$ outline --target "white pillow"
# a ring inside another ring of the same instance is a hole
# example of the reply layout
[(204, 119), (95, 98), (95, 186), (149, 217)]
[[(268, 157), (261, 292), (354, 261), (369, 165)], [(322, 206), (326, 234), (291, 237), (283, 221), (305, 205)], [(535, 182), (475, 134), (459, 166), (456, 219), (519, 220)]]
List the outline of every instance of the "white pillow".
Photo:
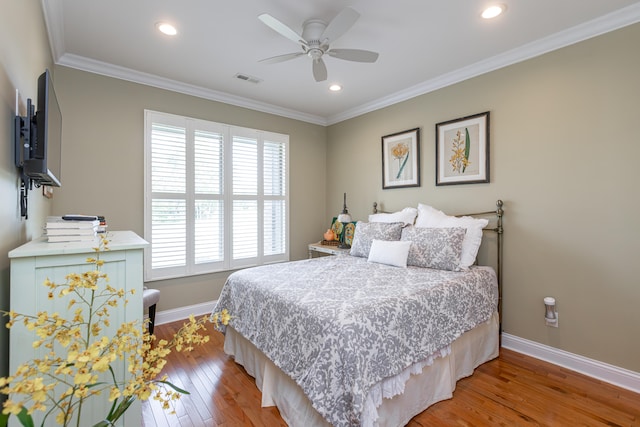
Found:
[(390, 265), (393, 266), (406, 268), (408, 255), (411, 245), (411, 241), (388, 241), (373, 239), (367, 262), (372, 262)]
[(393, 223), (398, 222), (402, 222), (406, 225), (413, 225), (415, 219), (419, 211), (415, 208), (407, 207), (400, 211), (392, 213), (383, 213), (373, 214), (369, 215), (368, 220), (370, 222)]
[(482, 240), (483, 232), (483, 228), (487, 226), (489, 221), (487, 219), (475, 218), (467, 216), (461, 217), (449, 216), (438, 210), (428, 205), (418, 204), (418, 214), (415, 225), (417, 227), (444, 228), (455, 227), (461, 227), (466, 229), (466, 233), (462, 245), (460, 264), (460, 269), (466, 269), (474, 264)]
[(434, 225), (442, 221), (448, 217), (445, 213), (428, 205), (426, 205), (419, 203), (417, 208), (418, 214), (415, 223), (415, 227), (434, 227)]

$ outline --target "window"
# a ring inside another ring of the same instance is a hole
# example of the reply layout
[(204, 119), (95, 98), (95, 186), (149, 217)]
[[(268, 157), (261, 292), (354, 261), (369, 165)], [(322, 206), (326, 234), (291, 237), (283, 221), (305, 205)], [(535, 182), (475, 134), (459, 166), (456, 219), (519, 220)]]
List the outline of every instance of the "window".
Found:
[(145, 237), (151, 244), (145, 252), (145, 281), (179, 277), (289, 260), (288, 229), (288, 136), (145, 110)]

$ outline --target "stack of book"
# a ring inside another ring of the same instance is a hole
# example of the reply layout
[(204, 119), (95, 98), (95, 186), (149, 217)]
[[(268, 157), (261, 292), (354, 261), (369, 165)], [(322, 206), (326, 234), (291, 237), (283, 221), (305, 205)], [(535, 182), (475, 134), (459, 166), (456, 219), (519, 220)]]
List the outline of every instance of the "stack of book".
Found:
[(97, 216), (97, 217), (99, 221), (99, 225), (97, 229), (97, 232), (100, 233), (106, 233), (107, 226), (105, 217), (103, 216)]
[(62, 217), (50, 216), (46, 220), (45, 231), (48, 242), (74, 242), (95, 241), (100, 225), (100, 221), (97, 216), (75, 215), (66, 215)]

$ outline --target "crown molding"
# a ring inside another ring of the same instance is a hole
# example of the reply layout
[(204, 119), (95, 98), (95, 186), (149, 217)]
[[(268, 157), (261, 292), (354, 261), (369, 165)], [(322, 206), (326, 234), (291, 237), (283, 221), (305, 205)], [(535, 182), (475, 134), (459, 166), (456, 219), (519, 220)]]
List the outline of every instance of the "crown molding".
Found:
[(327, 125), (326, 118), (305, 113), (250, 99), (185, 83), (151, 74), (137, 71), (123, 67), (71, 54), (64, 54), (58, 60), (56, 64), (89, 72), (158, 88), (202, 98), (240, 107), (324, 126)]
[(62, 8), (58, 0), (41, 0), (41, 2), (46, 29), (48, 34), (49, 43), (54, 63), (56, 63), (65, 51), (64, 36), (64, 30)]
[(454, 71), (423, 82), (388, 96), (380, 98), (371, 102), (326, 118), (329, 126), (330, 125), (408, 100), (415, 97), (443, 88), (480, 75), (524, 61), (567, 46), (640, 22), (640, 1), (630, 6), (611, 13), (527, 44)]
[(328, 117), (313, 115), (246, 98), (185, 83), (70, 54), (65, 53), (62, 10), (58, 0), (42, 0), (43, 9), (53, 57), (56, 64), (73, 68), (198, 97), (318, 125), (325, 126), (331, 125), (408, 100), (486, 73), (539, 56), (552, 51), (640, 22), (640, 2), (590, 21), (527, 44), (468, 66), (423, 82), (398, 92)]

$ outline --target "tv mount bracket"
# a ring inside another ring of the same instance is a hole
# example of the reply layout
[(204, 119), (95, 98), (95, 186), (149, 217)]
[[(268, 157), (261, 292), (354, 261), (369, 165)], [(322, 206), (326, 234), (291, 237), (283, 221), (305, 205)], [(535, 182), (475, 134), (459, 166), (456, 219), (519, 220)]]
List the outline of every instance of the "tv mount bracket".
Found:
[(30, 140), (32, 133), (36, 131), (33, 127), (34, 108), (31, 99), (27, 99), (27, 116), (16, 115), (15, 120), (15, 165), (19, 168), (20, 180), (20, 210), (21, 216), (28, 220), (28, 191), (33, 188), (33, 182), (24, 172), (23, 167), (25, 158), (29, 158), (30, 152)]

